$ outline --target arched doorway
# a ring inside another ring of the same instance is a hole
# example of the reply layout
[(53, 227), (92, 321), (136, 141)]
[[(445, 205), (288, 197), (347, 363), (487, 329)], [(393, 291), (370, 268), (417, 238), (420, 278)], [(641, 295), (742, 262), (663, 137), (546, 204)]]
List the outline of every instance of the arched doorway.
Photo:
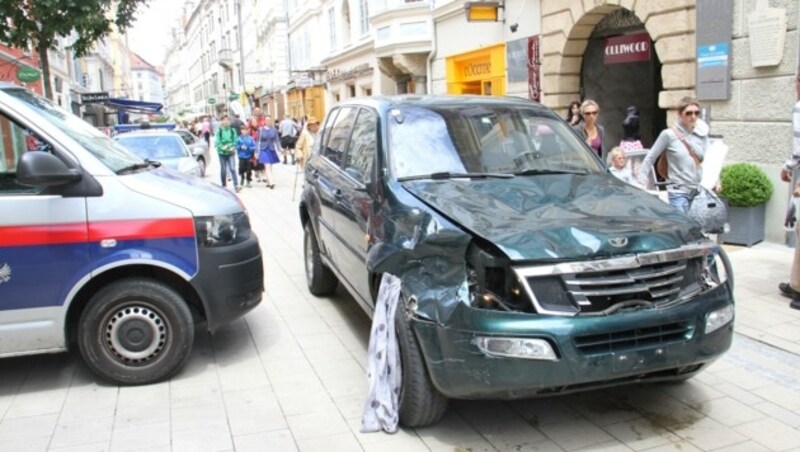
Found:
[[(652, 56), (657, 66), (654, 70), (660, 73), (663, 87), (657, 86), (652, 90), (657, 100), (657, 107), (652, 120), (641, 119), (656, 131), (666, 126), (666, 110), (676, 108), (680, 98), (693, 95), (695, 86), (694, 69), (694, 46), (695, 38), (694, 23), (695, 7), (694, 2), (678, 5), (668, 2), (611, 0), (586, 2), (582, 0), (541, 0), (542, 24), (542, 71), (543, 103), (563, 114), (571, 101), (580, 99), (585, 55), (598, 24), (612, 14), (623, 9), (642, 24), (652, 40)], [(614, 129), (619, 128), (619, 120), (608, 116), (609, 108), (601, 104), (604, 125), (615, 120)]]
[(639, 111), (641, 139), (645, 147), (649, 147), (665, 124), (665, 110), (658, 107), (658, 93), (662, 91), (661, 64), (656, 53), (652, 49), (653, 42), (643, 23), (629, 10), (621, 8), (607, 15), (594, 27), (583, 55), (579, 93), (581, 99), (593, 99), (600, 105), (601, 113), (599, 123), (604, 126), (606, 133), (606, 145), (611, 146), (619, 142), (623, 135), (622, 125), (628, 106), (635, 106)]

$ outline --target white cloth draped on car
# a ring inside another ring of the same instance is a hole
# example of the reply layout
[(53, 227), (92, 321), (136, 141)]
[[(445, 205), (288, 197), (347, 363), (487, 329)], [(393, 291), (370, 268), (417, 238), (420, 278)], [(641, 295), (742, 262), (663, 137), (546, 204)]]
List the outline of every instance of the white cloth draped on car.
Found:
[(395, 328), (395, 314), (400, 297), (401, 279), (385, 272), (382, 278), (374, 312), (368, 349), (368, 374), (369, 386), (368, 395), (362, 415), (360, 432), (373, 432), (382, 430), (391, 433), (396, 432), (398, 427), (399, 407), (399, 397), (402, 375), (400, 353)]

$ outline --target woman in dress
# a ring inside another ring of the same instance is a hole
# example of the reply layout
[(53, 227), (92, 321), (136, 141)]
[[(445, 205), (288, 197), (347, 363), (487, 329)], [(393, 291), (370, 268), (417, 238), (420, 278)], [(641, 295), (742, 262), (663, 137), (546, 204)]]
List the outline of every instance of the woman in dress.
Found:
[(258, 159), (258, 163), (264, 165), (264, 171), (266, 179), (266, 186), (273, 190), (275, 186), (272, 176), (272, 165), (280, 162), (278, 154), (281, 150), (280, 139), (278, 131), (274, 126), (273, 119), (267, 116), (264, 120), (264, 125), (258, 128), (257, 137), (257, 146), (259, 154)]
[(595, 101), (587, 99), (581, 105), (580, 112), (583, 117), (584, 122), (573, 128), (584, 138), (585, 142), (589, 145), (596, 155), (602, 159), (604, 156), (603, 150), (604, 128), (597, 123), (599, 112), (599, 106)]

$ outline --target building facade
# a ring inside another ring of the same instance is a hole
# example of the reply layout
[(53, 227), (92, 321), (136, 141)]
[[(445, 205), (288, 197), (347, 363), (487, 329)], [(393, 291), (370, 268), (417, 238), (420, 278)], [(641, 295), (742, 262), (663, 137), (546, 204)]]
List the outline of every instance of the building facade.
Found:
[(164, 105), (165, 99), (164, 90), (163, 73), (155, 66), (146, 61), (139, 55), (132, 52), (130, 66), (132, 78), (131, 79), (132, 99), (139, 101), (159, 103)]
[[(8, 82), (29, 88), (42, 95), (43, 91), (38, 55), (33, 49), (21, 49), (9, 47), (0, 43), (0, 82)], [(39, 72), (39, 77), (35, 78), (35, 72)]]

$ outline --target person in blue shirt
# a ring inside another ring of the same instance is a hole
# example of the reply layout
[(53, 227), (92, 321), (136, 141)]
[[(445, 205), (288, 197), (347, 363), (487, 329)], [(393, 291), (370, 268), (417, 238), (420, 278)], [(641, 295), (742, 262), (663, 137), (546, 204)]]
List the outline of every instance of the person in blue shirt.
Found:
[(236, 148), (239, 161), (239, 174), (242, 185), (245, 185), (245, 180), (247, 188), (251, 187), (252, 175), (252, 165), (255, 158), (256, 144), (253, 138), (250, 136), (247, 125), (242, 125), (240, 130), (241, 132), (236, 141)]

